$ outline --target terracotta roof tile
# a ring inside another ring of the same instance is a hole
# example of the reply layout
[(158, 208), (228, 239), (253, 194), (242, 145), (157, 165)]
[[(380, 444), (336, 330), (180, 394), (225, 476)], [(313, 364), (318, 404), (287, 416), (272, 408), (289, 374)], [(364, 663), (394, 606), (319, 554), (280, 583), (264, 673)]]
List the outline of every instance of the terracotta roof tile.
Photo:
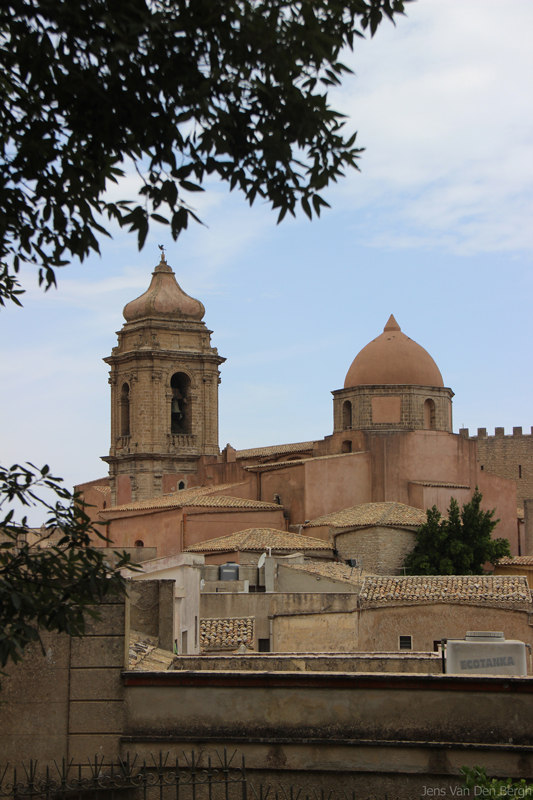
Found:
[[(105, 509), (104, 514), (137, 510), (181, 507), (198, 505), (201, 498), (245, 484), (245, 482), (197, 487), (193, 487), (185, 490), (181, 490), (150, 499), (131, 502), (126, 504)], [(243, 501), (255, 503), (256, 501)], [(235, 500), (239, 500), (239, 498), (231, 498)]]
[(244, 645), (248, 649), (254, 649), (254, 639), (255, 617), (241, 617), (237, 618), (200, 619), (200, 649), (204, 651), (225, 649), (234, 650)]
[(250, 471), (267, 470), (283, 468), (292, 466), (296, 466), (303, 463), (320, 461), (323, 460), (346, 458), (359, 454), (366, 451), (355, 451), (350, 453), (344, 453), (321, 456), (303, 458), (296, 460), (289, 460), (277, 462), (268, 462), (260, 464), (252, 464), (243, 466), (243, 469)]
[(515, 556), (513, 557), (503, 557), (498, 560), (497, 565), (506, 566), (533, 566), (533, 556)]
[(329, 578), (351, 584), (361, 585), (364, 576), (361, 571), (348, 566), (344, 564), (327, 562), (311, 562), (311, 563), (300, 565), (286, 565), (293, 569), (326, 578)]
[(418, 527), (426, 522), (427, 516), (425, 511), (399, 503), (387, 502), (367, 503), (356, 506), (311, 520), (304, 528), (309, 528), (321, 526), (329, 526), (335, 528), (362, 527), (373, 525), (387, 526)]
[(270, 547), (273, 551), (293, 552), (298, 551), (332, 551), (331, 544), (320, 539), (308, 536), (278, 530), (271, 528), (251, 528), (225, 536), (214, 538), (188, 547), (184, 552), (199, 552), (254, 551), (263, 551)]
[(309, 450), (313, 448), (314, 442), (309, 440), (308, 442), (304, 442), (270, 446), (240, 450), (236, 451), (236, 458), (239, 459), (280, 455), (301, 452)]
[(97, 491), (103, 494), (107, 495), (111, 493), (111, 489), (109, 485), (98, 485), (93, 487), (91, 488), (93, 488)]
[(449, 488), (470, 489), (470, 486), (468, 485), (456, 483), (441, 482), (435, 481), (410, 481), (412, 484), (426, 487)]
[(467, 603), (518, 608), (528, 608), (531, 604), (531, 595), (525, 576), (433, 576), (387, 577), (374, 576), (365, 578), (360, 595), (361, 606), (375, 606), (411, 603), (433, 603), (437, 602), (458, 603)]

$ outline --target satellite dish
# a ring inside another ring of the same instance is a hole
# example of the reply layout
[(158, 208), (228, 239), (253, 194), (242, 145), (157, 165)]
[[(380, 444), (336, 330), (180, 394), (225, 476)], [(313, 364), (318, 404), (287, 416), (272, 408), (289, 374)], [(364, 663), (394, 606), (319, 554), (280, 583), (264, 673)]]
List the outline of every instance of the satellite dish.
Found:
[(258, 567), (259, 569), (263, 567), (265, 563), (266, 559), (266, 553), (263, 553), (260, 557), (258, 563)]

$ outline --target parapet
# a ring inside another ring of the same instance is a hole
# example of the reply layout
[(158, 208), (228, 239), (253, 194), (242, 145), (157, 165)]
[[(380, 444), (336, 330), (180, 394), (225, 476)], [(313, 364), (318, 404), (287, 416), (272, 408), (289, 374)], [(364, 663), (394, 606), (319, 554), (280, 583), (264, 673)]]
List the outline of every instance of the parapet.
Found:
[(493, 436), (487, 434), (487, 428), (477, 428), (477, 434), (470, 436), (468, 428), (461, 428), (458, 434), (464, 438), (476, 439), (487, 438), (499, 438), (504, 437), (508, 439), (511, 438), (519, 438), (525, 436), (533, 436), (533, 425), (531, 428), (531, 434), (523, 434), (523, 430), (522, 426), (513, 427), (513, 433), (505, 435), (505, 427), (496, 427), (495, 432)]

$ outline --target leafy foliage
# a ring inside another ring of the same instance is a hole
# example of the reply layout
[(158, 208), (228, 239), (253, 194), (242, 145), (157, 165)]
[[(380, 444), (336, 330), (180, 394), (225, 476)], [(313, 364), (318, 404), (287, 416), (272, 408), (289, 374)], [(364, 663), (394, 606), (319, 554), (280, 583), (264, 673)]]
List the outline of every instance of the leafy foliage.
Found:
[(489, 798), (519, 798), (530, 797), (533, 793), (533, 784), (527, 784), (523, 778), (519, 781), (514, 782), (509, 778), (503, 780), (495, 778), (490, 779), (486, 773), (486, 768), (477, 766), (471, 768), (464, 766), (459, 770), (464, 779), (464, 787), (469, 790), (470, 796), (477, 797), (479, 796)]
[[(339, 61), (339, 52), (367, 30), (373, 35), (384, 16), (392, 20), (409, 0), (128, 0), (5, 0), (0, 6), (1, 127), (0, 182), (0, 304), (10, 300), (20, 305), (17, 275), (22, 261), (35, 264), (46, 289), (55, 283), (55, 268), (99, 250), (98, 235), (108, 235), (103, 225), (106, 215), (135, 232), (142, 248), (152, 219), (168, 225), (175, 239), (196, 216), (185, 198), (200, 188), (205, 176), (216, 175), (243, 191), (250, 204), (257, 198), (267, 199), (283, 218), (288, 211), (294, 215), (298, 201), (309, 218), (327, 204), (319, 193), (355, 164), (361, 151), (354, 146), (355, 136), (343, 138), (343, 115), (328, 107), (327, 87), (337, 85), (348, 68)], [(124, 163), (131, 159), (143, 181), (140, 197), (113, 203), (106, 200), (106, 189), (124, 174)]]
[(491, 534), (499, 521), (493, 519), (495, 510), (485, 512), (481, 510), (482, 496), (477, 487), (471, 500), (460, 509), (456, 500), (452, 497), (447, 519), (442, 519), (436, 505), (427, 511), (427, 521), (417, 530), (415, 547), (407, 556), (403, 565), (408, 575), (452, 575), (483, 574), (483, 565), (487, 562), (493, 563), (501, 557), (511, 555), (508, 539), (492, 539)]
[[(99, 618), (94, 604), (105, 596), (122, 593), (125, 589), (125, 581), (119, 573), (109, 567), (101, 550), (90, 545), (94, 535), (107, 542), (104, 534), (95, 529), (74, 495), (61, 485), (62, 480), (51, 475), (47, 465), (39, 470), (30, 464), (25, 467), (15, 465), (8, 469), (0, 467), (0, 508), (3, 512), (14, 500), (25, 506), (40, 504), (47, 512), (46, 532), (37, 545), (31, 546), (26, 516), (19, 522), (14, 521), (14, 508), (8, 509), (0, 523), (0, 665), (21, 660), (24, 648), (31, 642), (40, 641), (39, 629), (62, 632), (75, 636), (83, 635), (85, 628), (85, 616)], [(38, 497), (39, 488), (51, 489), (59, 499), (53, 506)], [(129, 555), (117, 555), (116, 569), (129, 565)]]

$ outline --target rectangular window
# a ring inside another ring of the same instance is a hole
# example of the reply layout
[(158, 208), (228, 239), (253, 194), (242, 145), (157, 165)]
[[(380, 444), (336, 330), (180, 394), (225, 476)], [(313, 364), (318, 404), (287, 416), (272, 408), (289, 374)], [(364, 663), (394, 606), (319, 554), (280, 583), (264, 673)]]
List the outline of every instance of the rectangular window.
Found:
[(194, 624), (195, 628), (195, 648), (199, 647), (198, 646), (198, 618), (199, 617), (195, 616), (195, 620)]
[(258, 648), (259, 652), (270, 652), (270, 641), (268, 638), (260, 639), (262, 638), (258, 639)]
[(399, 650), (412, 650), (412, 635), (399, 635)]
[(520, 480), (522, 477), (522, 467), (520, 464), (518, 467), (519, 475)]
[(182, 630), (181, 639), (181, 649), (182, 655), (184, 655), (188, 654), (188, 634), (187, 630), (183, 631)]

